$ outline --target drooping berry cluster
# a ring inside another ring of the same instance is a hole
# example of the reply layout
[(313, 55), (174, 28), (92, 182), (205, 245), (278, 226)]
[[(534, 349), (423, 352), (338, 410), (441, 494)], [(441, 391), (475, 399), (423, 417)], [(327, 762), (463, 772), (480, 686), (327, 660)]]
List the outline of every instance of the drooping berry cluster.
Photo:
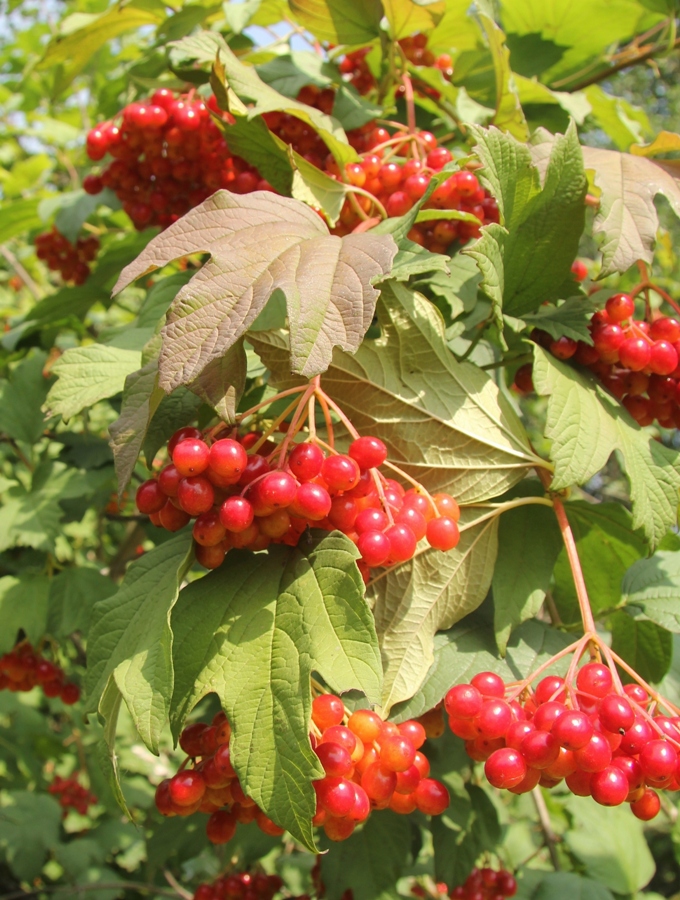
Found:
[(90, 791), (79, 783), (76, 775), (66, 778), (56, 776), (48, 788), (48, 792), (58, 797), (58, 801), (63, 809), (63, 816), (67, 814), (68, 809), (72, 808), (82, 815), (87, 814), (88, 808), (97, 803), (97, 797)]
[(193, 896), (193, 900), (273, 900), (274, 896), (282, 890), (283, 880), (278, 875), (267, 875), (262, 872), (232, 872), (222, 876), (211, 883), (204, 883), (198, 886)]
[(427, 738), (425, 729), (418, 721), (410, 720), (397, 725), (383, 720), (371, 710), (358, 710), (348, 716), (341, 699), (334, 695), (320, 694), (313, 701), (312, 720), (319, 732), (312, 743), (326, 774), (324, 778), (314, 783), (317, 799), (317, 812), (313, 820), (314, 825), (322, 825), (327, 836), (334, 841), (346, 840), (352, 833), (357, 824), (366, 820), (373, 809), (388, 808), (399, 814), (408, 814), (417, 809), (428, 815), (440, 815), (449, 805), (449, 793), (442, 783), (429, 777), (430, 764), (420, 749)]
[[(542, 331), (533, 331), (532, 337), (559, 359), (573, 361), (590, 369), (616, 398), (620, 400), (634, 419), (643, 427), (656, 421), (663, 428), (680, 428), (680, 321), (661, 315), (650, 322), (634, 320), (635, 303), (629, 294), (616, 294), (608, 299), (604, 308), (593, 315), (589, 326), (593, 345), (566, 337), (555, 340)], [(517, 388), (525, 392), (533, 389), (530, 366), (523, 366), (516, 374), (515, 381)]]
[(326, 452), (315, 440), (293, 443), (288, 435), (280, 446), (253, 432), (206, 442), (207, 435), (194, 428), (180, 429), (167, 444), (171, 463), (137, 489), (136, 506), (158, 526), (176, 532), (196, 516), (193, 531), (197, 561), (208, 569), (218, 568), (230, 548), (265, 549), (273, 542), (296, 546), (307, 526), (329, 530), (339, 529), (355, 542), (361, 554), (360, 566), (365, 578), (369, 567), (397, 564), (412, 559), (419, 541), (425, 537), (432, 547), (444, 551), (454, 548), (460, 537), (457, 523), (460, 513), (456, 500), (444, 492), (431, 496), (422, 489), (404, 489), (396, 480), (385, 478), (377, 469), (386, 462), (387, 449), (381, 440), (369, 436), (357, 437), (350, 445), (348, 453)]
[(642, 820), (652, 819), (660, 810), (659, 789), (680, 790), (680, 714), (669, 717), (658, 713), (659, 698), (654, 698), (639, 684), (615, 685), (609, 666), (593, 661), (578, 669), (574, 686), (558, 676), (545, 676), (532, 691), (527, 687), (506, 686), (500, 676), (487, 672), (475, 676), (470, 683), (454, 686), (444, 699), (452, 732), (465, 740), (466, 751), (473, 760), (485, 762), (485, 775), (492, 785), (521, 795), (538, 785), (551, 788), (564, 780), (570, 791), (579, 796), (590, 796), (601, 805), (616, 806), (628, 801), (634, 814)]
[(87, 279), (90, 273), (89, 263), (95, 259), (100, 245), (97, 237), (78, 238), (74, 246), (70, 241), (54, 227), (50, 231), (37, 235), (35, 239), (36, 255), (45, 262), (50, 270), (59, 272), (64, 281), (72, 282), (76, 285), (82, 285)]
[(496, 870), (488, 867), (474, 869), (463, 884), (452, 889), (449, 893), (450, 900), (502, 900), (515, 896), (517, 892), (517, 882), (512, 873), (504, 869)]
[(188, 757), (177, 774), (162, 781), (156, 789), (155, 800), (157, 809), (163, 816), (188, 816), (198, 812), (207, 813), (209, 817), (206, 827), (207, 838), (214, 844), (223, 844), (232, 839), (239, 823), (245, 824), (255, 821), (262, 831), (273, 836), (283, 835), (283, 830), (272, 822), (243, 791), (231, 762), (230, 747), (231, 728), (224, 714), (218, 712), (210, 725), (199, 722), (186, 727), (180, 736), (179, 744)]
[(86, 144), (89, 157), (98, 162), (108, 154), (115, 158), (100, 174), (87, 176), (83, 186), (88, 193), (97, 194), (105, 187), (112, 188), (137, 229), (155, 225), (166, 227), (222, 187), (241, 194), (271, 188), (260, 178), (255, 169), (242, 159), (231, 154), (220, 130), (211, 117), (210, 110), (228, 120), (230, 114), (219, 112), (214, 96), (206, 103), (192, 94), (177, 94), (166, 88), (158, 89), (147, 102), (134, 102), (125, 107), (117, 120), (100, 124), (89, 132)]
[(6, 689), (12, 692), (27, 692), (39, 685), (46, 697), (53, 698), (60, 697), (65, 704), (74, 705), (80, 697), (80, 690), (77, 684), (66, 681), (63, 670), (56, 664), (46, 659), (25, 640), (0, 658), (0, 690)]

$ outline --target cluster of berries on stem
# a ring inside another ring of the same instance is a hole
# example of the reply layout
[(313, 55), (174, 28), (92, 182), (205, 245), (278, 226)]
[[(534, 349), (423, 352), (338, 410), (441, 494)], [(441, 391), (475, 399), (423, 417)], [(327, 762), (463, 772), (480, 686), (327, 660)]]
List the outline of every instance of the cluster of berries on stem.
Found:
[(90, 791), (79, 783), (77, 775), (66, 778), (56, 775), (48, 788), (48, 792), (56, 796), (65, 816), (69, 808), (73, 808), (81, 815), (87, 814), (88, 808), (97, 803), (97, 797)]
[(6, 689), (12, 692), (28, 692), (38, 685), (48, 699), (59, 697), (66, 705), (74, 705), (80, 699), (80, 689), (77, 684), (67, 681), (61, 667), (47, 659), (26, 640), (17, 645), (9, 652), (0, 657), (0, 690)]
[(445, 883), (441, 882), (436, 884), (436, 894), (427, 892), (421, 885), (416, 885), (410, 890), (415, 897), (424, 898), (430, 896), (441, 898), (448, 896), (452, 900), (504, 900), (515, 896), (518, 888), (516, 879), (510, 871), (503, 869), (496, 869), (486, 866), (482, 868), (475, 867), (462, 885), (449, 889)]
[[(627, 802), (636, 817), (646, 821), (655, 817), (660, 808), (659, 789), (680, 790), (680, 711), (661, 697), (635, 673), (633, 669), (591, 632), (564, 650), (524, 681), (506, 685), (498, 675), (487, 671), (476, 675), (469, 684), (456, 685), (446, 694), (445, 703), (452, 732), (465, 740), (465, 749), (473, 761), (483, 761), (486, 778), (495, 787), (521, 795), (539, 785), (549, 788), (563, 782), (574, 795), (592, 798), (603, 806), (617, 806)], [(531, 688), (531, 684), (553, 663), (571, 653), (572, 657), (567, 676), (545, 675)], [(623, 686), (617, 666), (635, 680)], [(593, 658), (579, 668), (577, 663), (589, 649)]]
[(428, 736), (421, 722), (410, 720), (397, 725), (383, 720), (378, 714), (368, 709), (361, 709), (349, 714), (338, 696), (320, 692), (312, 702), (312, 744), (326, 775), (314, 783), (317, 799), (317, 809), (313, 824), (322, 826), (329, 839), (339, 841), (347, 839), (353, 832), (357, 824), (366, 820), (373, 809), (388, 808), (399, 814), (408, 814), (417, 809), (428, 815), (439, 815), (449, 807), (449, 793), (442, 783), (429, 777), (430, 765), (421, 748)]
[(84, 284), (90, 273), (90, 264), (95, 258), (100, 246), (98, 238), (93, 235), (83, 238), (78, 238), (74, 245), (54, 226), (50, 231), (38, 234), (35, 239), (36, 254), (40, 260), (45, 262), (50, 270), (59, 272), (63, 280), (78, 285)]
[[(646, 426), (656, 422), (662, 427), (671, 429), (680, 427), (680, 319), (660, 315), (650, 321), (634, 319), (635, 303), (631, 294), (620, 293), (609, 297), (603, 309), (593, 314), (589, 327), (593, 345), (564, 336), (556, 339), (537, 329), (532, 334), (532, 338), (560, 360), (570, 360), (591, 370), (609, 392), (619, 399), (638, 424)], [(525, 365), (516, 373), (515, 384), (520, 391), (527, 392), (533, 390), (530, 365)]]
[[(441, 70), (444, 76), (449, 81), (453, 75), (452, 58), (448, 53), (436, 55), (427, 48), (428, 39), (426, 34), (418, 33), (398, 40), (398, 44), (406, 60), (415, 66), (435, 67)], [(355, 87), (358, 92), (364, 95), (377, 88), (377, 82), (368, 65), (366, 58), (371, 48), (365, 47), (347, 53), (339, 62), (339, 69), (345, 79)], [(438, 98), (439, 93), (425, 86), (421, 92)]]
[[(366, 579), (370, 567), (399, 564), (412, 558), (421, 539), (442, 552), (454, 548), (459, 540), (459, 505), (446, 493), (432, 494), (387, 460), (386, 445), (376, 437), (360, 436), (344, 413), (321, 388), (317, 377), (307, 386), (290, 389), (243, 414), (242, 421), (278, 399), (289, 399), (289, 405), (264, 433), (248, 432), (239, 437), (237, 429), (221, 424), (205, 433), (193, 428), (180, 429), (167, 444), (171, 462), (137, 489), (136, 500), (138, 511), (149, 515), (153, 523), (170, 531), (180, 530), (195, 516), (193, 531), (197, 561), (208, 569), (218, 568), (231, 548), (265, 550), (271, 542), (296, 546), (307, 526), (344, 532), (356, 545), (361, 555), (359, 565)], [(331, 411), (353, 437), (347, 453), (339, 453), (335, 448)], [(318, 402), (326, 419), (325, 441), (316, 434), (315, 408)], [(406, 490), (398, 481), (382, 476), (380, 466), (401, 475), (411, 485)], [(278, 445), (270, 438), (283, 427), (285, 436)], [(294, 441), (307, 423), (306, 440)]]
[(203, 883), (198, 886), (193, 896), (193, 900), (273, 900), (276, 894), (280, 892), (283, 886), (283, 880), (278, 875), (268, 875), (262, 872), (239, 872), (233, 871), (223, 875), (210, 883)]

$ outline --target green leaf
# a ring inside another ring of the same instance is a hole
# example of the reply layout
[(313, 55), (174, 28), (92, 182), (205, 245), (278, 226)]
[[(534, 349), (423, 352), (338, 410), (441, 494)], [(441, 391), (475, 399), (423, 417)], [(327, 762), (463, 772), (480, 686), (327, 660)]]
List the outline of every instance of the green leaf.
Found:
[(421, 31), (430, 32), (441, 19), (447, 6), (444, 0), (401, 0), (383, 0), (383, 7), (389, 27), (390, 36), (394, 41)]
[[(413, 275), (440, 270), (445, 273), (449, 272), (448, 264), (449, 260), (446, 255), (439, 253), (434, 253), (404, 237), (398, 243), (398, 251), (393, 263), (390, 278), (396, 281), (406, 281)], [(449, 277), (444, 274), (444, 278)]]
[(335, 844), (325, 839), (321, 841), (322, 848), (331, 851), (320, 856), (321, 877), (326, 887), (325, 896), (330, 900), (341, 900), (346, 891), (351, 890), (355, 900), (375, 900), (391, 889), (396, 892), (396, 883), (407, 866), (411, 848), (411, 830), (409, 818), (384, 809), (380, 815), (371, 815), (360, 832), (355, 832), (348, 840)]
[(153, 360), (139, 370), (128, 375), (125, 382), (120, 416), (109, 428), (120, 497), (130, 480), (154, 413), (165, 398), (165, 394), (158, 386), (158, 360)]
[(567, 845), (584, 866), (588, 875), (617, 894), (630, 894), (646, 886), (654, 874), (655, 865), (645, 839), (643, 824), (622, 807), (605, 808), (578, 797), (570, 797), (567, 801), (567, 808), (573, 819), (573, 824), (564, 836)]
[(563, 545), (561, 536), (553, 510), (545, 506), (531, 505), (510, 510), (501, 516), (498, 539), (499, 549), (492, 581), (495, 614), (494, 627), (499, 649), (505, 652), (510, 635), (514, 628), (537, 614), (541, 607), (550, 584), (555, 562)]
[(445, 554), (423, 545), (419, 546), (413, 559), (402, 565), (381, 571), (368, 587), (373, 600), (373, 610), (380, 639), (384, 671), (383, 709), (386, 715), (394, 704), (411, 698), (421, 686), (434, 659), (434, 636), (437, 631), (447, 629), (476, 609), (482, 602), (489, 588), (498, 547), (498, 516), (476, 524), (474, 518), (480, 518), (478, 509), (462, 512), (460, 523), (461, 537), (458, 546)]
[(23, 630), (31, 643), (36, 644), (44, 635), (47, 629), (48, 607), (48, 597), (50, 589), (50, 581), (47, 576), (25, 574), (18, 577), (8, 575), (0, 578), (0, 653), (6, 653), (15, 645), (19, 631)]
[(379, 24), (383, 13), (380, 0), (289, 0), (289, 5), (295, 19), (320, 41), (326, 41), (336, 44), (358, 45), (368, 43), (380, 34)]
[(41, 226), (43, 222), (38, 213), (39, 199), (31, 198), (2, 203), (0, 207), (0, 243), (4, 243), (12, 237)]
[(675, 551), (657, 551), (651, 558), (635, 560), (625, 574), (621, 588), (622, 600), (633, 616), (636, 610), (653, 622), (675, 633), (680, 633), (680, 565), (680, 555)]
[(100, 767), (113, 794), (118, 804), (131, 821), (133, 818), (121, 789), (117, 757), (115, 749), (116, 730), (122, 701), (122, 696), (114, 680), (110, 679), (104, 689), (99, 706), (99, 713), (104, 722), (103, 734), (96, 747), (96, 754)]
[(176, 297), (164, 330), (160, 364), (160, 386), (169, 391), (194, 380), (209, 363), (223, 355), (249, 327), (278, 287), (286, 293), (291, 335), (291, 369), (307, 377), (327, 369), (334, 345), (350, 351), (356, 350), (372, 320), (378, 292), (370, 282), (389, 271), (397, 249), (392, 237), (363, 233), (340, 238), (331, 236), (319, 216), (300, 202), (262, 192), (242, 196), (220, 190), (152, 240), (136, 261), (124, 270), (114, 289), (114, 294), (139, 277), (191, 252), (209, 252), (212, 257)]
[(95, 211), (98, 207), (104, 205), (114, 209), (120, 208), (120, 204), (114, 192), (108, 188), (96, 195), (91, 195), (82, 190), (61, 192), (54, 197), (47, 197), (40, 203), (39, 212), (44, 220), (54, 218), (54, 225), (68, 240), (75, 244), (80, 235), (80, 231), (83, 224)]
[(494, 671), (508, 681), (520, 680), (561, 650), (570, 642), (566, 635), (538, 621), (527, 621), (514, 630), (507, 645), (504, 658), (499, 657), (490, 622), (479, 612), (471, 615), (448, 631), (439, 632), (434, 638), (433, 662), (419, 691), (412, 699), (395, 707), (392, 716), (395, 720), (400, 721), (419, 716), (436, 706), (443, 698), (453, 684), (468, 682), (476, 674), (483, 671)]
[(226, 354), (210, 363), (190, 386), (190, 390), (215, 410), (222, 419), (228, 422), (234, 422), (236, 410), (245, 386), (247, 373), (247, 358), (242, 338), (228, 350)]
[(492, 224), (482, 228), (482, 237), (463, 252), (477, 260), (483, 276), (482, 287), (497, 309), (508, 315), (521, 316), (536, 309), (544, 302), (563, 298), (565, 289), (573, 293), (574, 285), (571, 269), (585, 224), (584, 199), (587, 185), (577, 133), (572, 123), (564, 136), (557, 136), (552, 143), (544, 179), (542, 183), (528, 147), (494, 129), (485, 130), (472, 125), (472, 130), (477, 141), (476, 150), (485, 167), (481, 171), (482, 179), (498, 201), (502, 224)]
[(190, 268), (183, 272), (179, 272), (156, 281), (148, 291), (139, 311), (136, 324), (139, 329), (151, 328), (156, 329), (166, 314), (179, 289), (188, 283), (194, 273)]
[(221, 568), (184, 588), (173, 615), (175, 683), (171, 721), (176, 735), (192, 707), (210, 691), (217, 693), (233, 728), (233, 761), (245, 790), (274, 821), (311, 849), (315, 846), (310, 823), (316, 805), (311, 780), (321, 772), (308, 740), (311, 699), (310, 675), (316, 669), (333, 690), (361, 689), (372, 703), (380, 697), (381, 677), (379, 653), (372, 617), (363, 597), (363, 584), (355, 563), (357, 550), (345, 536), (335, 532), (304, 540), (295, 548), (271, 547), (266, 556), (231, 550)]
[(49, 611), (47, 623), (47, 631), (56, 638), (63, 638), (77, 631), (87, 634), (91, 611), (95, 602), (109, 597), (116, 592), (116, 585), (96, 569), (79, 566), (66, 568), (51, 580), (49, 592)]
[(476, 859), (484, 852), (493, 851), (502, 837), (496, 809), (484, 790), (474, 785), (467, 785), (461, 796), (456, 796), (450, 809), (441, 816), (433, 817), (430, 825), (432, 834), (434, 854), (435, 878), (448, 884), (456, 885), (464, 883), (474, 866)]
[(52, 850), (58, 845), (61, 820), (61, 808), (54, 798), (45, 794), (39, 794), (26, 791), (11, 791), (4, 794), (4, 801), (0, 809), (0, 842), (10, 869), (15, 876), (22, 881), (31, 882), (39, 876), (48, 854)]
[(561, 490), (574, 484), (582, 484), (604, 467), (610, 455), (617, 449), (622, 455), (630, 484), (634, 528), (643, 528), (652, 547), (656, 546), (676, 520), (680, 475), (677, 452), (662, 445), (636, 424), (621, 405), (593, 378), (557, 360), (535, 344), (534, 353), (533, 382), (539, 395), (549, 397), (545, 435), (552, 441), (551, 457), (555, 465), (555, 474), (551, 486), (553, 490)]
[(548, 872), (541, 879), (537, 886), (527, 895), (528, 900), (614, 900), (610, 891), (603, 885), (572, 872)]
[[(597, 618), (620, 605), (622, 580), (627, 569), (647, 551), (643, 535), (633, 527), (630, 513), (620, 503), (601, 503), (595, 504), (582, 501), (565, 502), (565, 508), (574, 537), (594, 615)], [(566, 550), (561, 550), (554, 571), (555, 584), (553, 594), (561, 618), (567, 625), (580, 622), (579, 606)]]
[(335, 68), (315, 53), (309, 51), (291, 50), (291, 52), (277, 56), (265, 63), (256, 66), (257, 72), (262, 81), (285, 96), (295, 98), (303, 87), (311, 84), (322, 88), (330, 86), (338, 75)]
[(125, 350), (97, 343), (90, 345), (68, 349), (53, 365), (51, 371), (57, 376), (57, 380), (50, 390), (45, 405), (51, 415), (61, 415), (65, 422), (85, 408), (93, 405), (98, 401), (115, 396), (123, 390), (126, 378), (138, 369), (141, 363), (141, 353), (133, 350)]
[(592, 315), (599, 306), (596, 301), (591, 298), (582, 296), (576, 296), (569, 298), (558, 306), (543, 306), (535, 313), (522, 315), (522, 319), (531, 328), (538, 328), (548, 333), (555, 339), (565, 336), (592, 345), (592, 338), (589, 326)]
[(670, 668), (672, 657), (672, 637), (671, 632), (653, 622), (639, 618), (635, 618), (626, 611), (613, 613), (609, 621), (612, 637), (612, 650), (625, 660), (644, 680), (654, 683), (661, 681)]
[[(531, 451), (525, 431), (513, 409), (491, 378), (474, 365), (457, 362), (447, 347), (442, 317), (429, 301), (400, 284), (383, 283), (377, 311), (382, 335), (377, 341), (365, 341), (353, 356), (336, 351), (331, 366), (324, 376), (324, 386), (361, 433), (374, 434), (388, 445), (388, 458), (432, 491), (449, 490), (461, 504), (476, 503), (503, 493), (524, 477), (532, 466), (543, 462)], [(302, 382), (290, 375), (285, 338), (277, 332), (250, 333), (248, 339), (272, 373), (272, 381), (282, 389)]]
[(100, 48), (110, 40), (128, 31), (147, 25), (157, 24), (164, 18), (160, 10), (153, 11), (147, 4), (131, 2), (125, 7), (114, 6), (102, 14), (74, 13), (61, 22), (60, 33), (51, 40), (37, 66), (38, 70), (50, 70), (59, 64), (65, 67), (58, 73), (56, 81), (57, 94), (66, 88), (83, 69)]
[(663, 194), (676, 216), (680, 217), (680, 163), (676, 160), (656, 160), (599, 148), (583, 147), (583, 157), (586, 168), (594, 171), (595, 186), (601, 191), (600, 204), (594, 220), (593, 232), (603, 236), (601, 247), (603, 258), (599, 279), (616, 272), (624, 272), (639, 259), (651, 264), (654, 255), (653, 250), (659, 223), (654, 201), (657, 194)]
[(605, 91), (596, 83), (585, 88), (584, 93), (591, 107), (591, 114), (599, 126), (611, 139), (618, 150), (625, 151), (629, 149), (631, 144), (635, 142), (642, 142), (645, 138), (653, 133), (652, 128), (646, 113), (643, 109), (635, 107), (622, 98), (613, 96)]
[(33, 445), (38, 441), (44, 429), (44, 416), (41, 409), (49, 387), (49, 379), (42, 374), (47, 356), (43, 351), (32, 350), (11, 372), (8, 380), (0, 381), (0, 432), (18, 441)]
[(333, 118), (310, 106), (280, 94), (261, 79), (255, 68), (240, 61), (220, 35), (214, 32), (205, 31), (169, 44), (170, 56), (173, 65), (190, 61), (214, 65), (214, 74), (226, 90), (228, 110), (236, 115), (244, 115), (251, 119), (271, 111), (282, 111), (301, 120), (321, 137), (330, 152), (340, 164), (356, 160), (358, 154), (349, 144), (345, 132)]
[(119, 590), (111, 597), (97, 602), (93, 608), (88, 644), (87, 697), (85, 706), (86, 712), (97, 709), (109, 681), (113, 677), (129, 709), (141, 738), (153, 752), (157, 752), (160, 733), (167, 721), (169, 702), (173, 692), (172, 632), (170, 626), (170, 614), (179, 594), (180, 584), (193, 559), (191, 533), (180, 533), (131, 563)]
[(519, 99), (510, 64), (510, 52), (505, 43), (505, 34), (494, 20), (492, 4), (486, 0), (480, 0), (477, 4), (477, 14), (486, 37), (493, 62), (495, 74), (496, 100), (496, 109), (493, 121), (498, 128), (511, 134), (520, 141), (528, 141), (529, 131)]

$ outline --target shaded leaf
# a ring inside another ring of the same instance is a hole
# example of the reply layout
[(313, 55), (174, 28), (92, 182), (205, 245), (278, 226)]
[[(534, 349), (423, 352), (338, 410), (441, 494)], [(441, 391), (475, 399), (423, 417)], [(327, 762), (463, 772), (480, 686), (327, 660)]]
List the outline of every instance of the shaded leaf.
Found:
[(511, 134), (520, 141), (526, 141), (529, 136), (529, 131), (519, 99), (510, 63), (510, 52), (505, 43), (505, 34), (493, 19), (493, 8), (489, 0), (481, 0), (477, 5), (477, 13), (487, 40), (494, 66), (496, 95), (496, 109), (493, 121), (498, 128)]
[(389, 25), (390, 37), (395, 40), (420, 32), (429, 32), (441, 20), (446, 8), (446, 0), (430, 0), (426, 2), (411, 0), (383, 0), (384, 13)]
[(291, 369), (308, 377), (327, 368), (334, 345), (352, 351), (358, 347), (372, 319), (377, 293), (370, 281), (389, 270), (397, 249), (392, 237), (361, 233), (341, 238), (331, 236), (317, 214), (299, 202), (262, 192), (241, 196), (220, 190), (152, 240), (136, 261), (124, 270), (113, 291), (117, 292), (137, 278), (191, 252), (210, 252), (212, 258), (177, 295), (164, 328), (160, 365), (160, 386), (168, 390), (193, 380), (209, 363), (223, 355), (250, 326), (278, 287), (286, 294), (291, 333)]
[(662, 680), (670, 668), (672, 656), (672, 636), (670, 632), (652, 621), (634, 617), (626, 611), (620, 611), (612, 615), (609, 621), (612, 637), (611, 649), (626, 662), (647, 682), (656, 683)]
[(10, 372), (8, 379), (0, 381), (0, 432), (16, 440), (29, 444), (37, 443), (44, 429), (44, 416), (42, 412), (42, 405), (47, 395), (50, 382), (42, 373), (47, 357), (44, 352), (33, 350)]
[(289, 6), (296, 20), (320, 41), (328, 41), (332, 43), (355, 45), (367, 43), (379, 35), (379, 25), (383, 12), (380, 0), (289, 0)]
[(59, 842), (59, 837), (62, 809), (52, 796), (25, 791), (13, 791), (4, 793), (4, 801), (0, 809), (0, 844), (3, 848), (9, 867), (15, 876), (20, 880), (30, 882), (39, 876), (48, 854)]
[(49, 610), (46, 630), (56, 638), (63, 638), (77, 631), (87, 633), (92, 608), (95, 602), (109, 597), (116, 592), (116, 586), (112, 580), (101, 574), (97, 569), (73, 566), (64, 569), (51, 580), (49, 592)]
[(194, 420), (202, 403), (202, 399), (186, 388), (180, 387), (171, 394), (163, 396), (157, 408), (154, 412), (145, 434), (142, 448), (147, 467), (151, 469), (158, 450), (165, 445), (177, 429), (186, 425)]
[(19, 577), (8, 575), (0, 578), (0, 653), (7, 653), (15, 644), (20, 630), (24, 631), (31, 644), (37, 644), (47, 630), (48, 608), (48, 597), (50, 589), (50, 579), (45, 575), (37, 575), (23, 574)]
[(526, 894), (527, 900), (614, 900), (612, 894), (605, 886), (594, 881), (572, 872), (549, 872), (544, 874), (538, 883), (530, 893)]
[(558, 306), (542, 306), (536, 313), (523, 315), (522, 318), (531, 328), (535, 327), (545, 331), (556, 339), (565, 336), (592, 345), (592, 336), (588, 327), (593, 313), (602, 306), (590, 297), (578, 296), (569, 298)]
[(610, 455), (617, 449), (622, 455), (630, 485), (634, 528), (642, 528), (654, 548), (676, 520), (680, 477), (677, 452), (662, 445), (636, 424), (621, 405), (593, 378), (557, 360), (535, 344), (533, 379), (538, 394), (549, 397), (545, 435), (552, 441), (551, 455), (556, 469), (551, 488), (558, 491), (574, 484), (582, 484), (604, 467)]
[(176, 735), (192, 707), (209, 692), (216, 691), (233, 727), (233, 762), (245, 790), (270, 817), (310, 848), (315, 847), (310, 821), (316, 805), (310, 781), (321, 772), (308, 740), (311, 699), (310, 675), (315, 669), (336, 692), (356, 688), (364, 691), (371, 703), (380, 695), (380, 661), (373, 621), (363, 596), (363, 584), (355, 563), (358, 551), (344, 535), (320, 533), (294, 548), (271, 547), (266, 556), (231, 550), (221, 568), (184, 588), (173, 615), (175, 687), (171, 720)]
[(634, 562), (625, 574), (621, 589), (622, 600), (632, 613), (637, 609), (647, 618), (674, 633), (680, 633), (680, 554), (674, 551), (665, 551), (659, 550), (649, 559), (639, 559)]
[(0, 243), (3, 243), (13, 237), (40, 226), (43, 221), (38, 212), (40, 200), (35, 198), (7, 201), (0, 205), (1, 218), (0, 229)]
[(242, 338), (228, 350), (226, 354), (210, 363), (190, 386), (190, 390), (216, 411), (221, 418), (228, 422), (234, 422), (236, 409), (244, 390), (247, 372), (247, 358)]

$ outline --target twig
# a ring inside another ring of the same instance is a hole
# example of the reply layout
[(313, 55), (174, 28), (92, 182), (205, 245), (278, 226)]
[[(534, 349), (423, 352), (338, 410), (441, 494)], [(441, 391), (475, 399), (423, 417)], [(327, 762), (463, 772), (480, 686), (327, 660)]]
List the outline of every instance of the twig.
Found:
[(192, 900), (193, 894), (181, 886), (169, 870), (165, 869), (164, 868), (163, 873), (168, 883), (177, 893), (184, 900)]
[[(676, 49), (680, 46), (680, 38), (677, 38), (670, 47), (665, 42), (653, 45), (650, 49), (635, 56), (624, 59), (591, 77), (586, 78), (579, 82), (568, 86), (569, 93), (581, 90), (591, 85), (605, 80), (618, 72), (651, 59), (659, 52), (667, 53), (671, 50)], [(564, 81), (555, 83), (550, 87), (557, 89), (564, 86)]]
[(553, 830), (545, 801), (540, 787), (536, 786), (531, 792), (538, 816), (546, 847), (548, 849), (553, 867), (557, 872), (561, 868), (557, 852), (556, 845), (559, 839)]
[(40, 301), (44, 295), (40, 288), (14, 254), (8, 249), (6, 245), (0, 245), (0, 252), (5, 259), (21, 278), (23, 282), (35, 300)]
[(145, 534), (144, 530), (139, 522), (130, 522), (123, 540), (109, 567), (109, 576), (114, 580), (122, 576), (125, 572), (127, 564), (134, 556), (135, 547), (145, 538)]

